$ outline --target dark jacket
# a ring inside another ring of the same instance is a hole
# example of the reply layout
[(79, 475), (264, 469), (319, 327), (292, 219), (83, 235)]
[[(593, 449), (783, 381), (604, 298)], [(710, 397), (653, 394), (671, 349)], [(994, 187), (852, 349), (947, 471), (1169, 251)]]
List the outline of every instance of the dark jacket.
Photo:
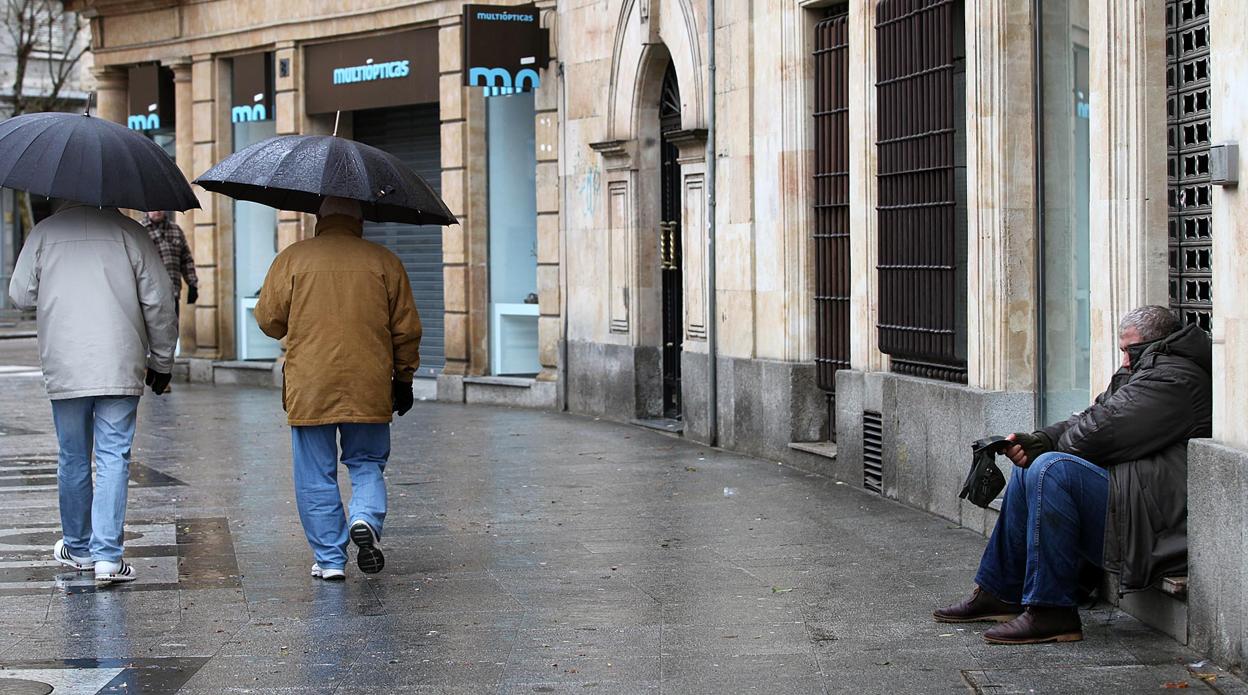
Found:
[(1114, 374), (1108, 389), (1086, 410), (1044, 430), (1060, 452), (1069, 453), (1108, 469), (1110, 480), (1105, 545), (1105, 568), (1120, 574), (1121, 592), (1147, 589), (1165, 576), (1187, 574), (1187, 443), (1190, 438), (1211, 437), (1212, 386), (1211, 381), (1211, 344), (1205, 331), (1190, 325), (1146, 347), (1130, 367)]

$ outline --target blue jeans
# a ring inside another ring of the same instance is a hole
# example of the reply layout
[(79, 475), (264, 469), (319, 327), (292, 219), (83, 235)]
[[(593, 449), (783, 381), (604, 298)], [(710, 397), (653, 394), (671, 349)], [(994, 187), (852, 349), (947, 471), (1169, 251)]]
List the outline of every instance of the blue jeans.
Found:
[(386, 489), (383, 474), (390, 452), (390, 424), (332, 424), (319, 426), (292, 426), (295, 495), (301, 521), (317, 563), (323, 569), (342, 569), (345, 565), (348, 540), (348, 522), (345, 518), (337, 481), (339, 454), (337, 438), (341, 437), (341, 463), (347, 467), (351, 482), (350, 523), (361, 519), (367, 522), (380, 538), (387, 507)]
[(983, 556), (975, 581), (984, 590), (1002, 600), (1029, 605), (1070, 607), (1077, 605), (1079, 569), (1084, 561), (1100, 566), (1102, 562), (1108, 495), (1108, 471), (1091, 463), (1069, 454), (1048, 453), (1039, 457), (1026, 468), (1014, 467), (998, 520)]
[[(128, 470), (137, 419), (138, 397), (85, 397), (52, 401), (53, 417), (59, 446), (58, 465), (58, 483), (59, 505), (64, 543), (73, 555), (99, 561), (118, 562), (122, 558), (124, 525), (128, 491)], [(96, 472), (94, 486), (91, 473), (93, 452)]]

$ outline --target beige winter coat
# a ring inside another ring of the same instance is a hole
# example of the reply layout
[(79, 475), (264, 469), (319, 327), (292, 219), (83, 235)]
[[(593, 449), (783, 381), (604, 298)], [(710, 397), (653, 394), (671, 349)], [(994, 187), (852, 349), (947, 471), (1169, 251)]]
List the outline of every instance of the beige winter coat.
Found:
[(390, 250), (362, 238), (362, 223), (345, 215), (333, 215), (319, 219), (315, 237), (292, 245), (277, 256), (269, 270), (254, 313), (261, 331), (276, 339), (286, 338), (284, 405), (292, 427), (345, 423), (389, 423), (392, 418), (392, 379), (410, 382), (419, 364), (419, 347), (422, 331), (408, 276), (400, 260)]

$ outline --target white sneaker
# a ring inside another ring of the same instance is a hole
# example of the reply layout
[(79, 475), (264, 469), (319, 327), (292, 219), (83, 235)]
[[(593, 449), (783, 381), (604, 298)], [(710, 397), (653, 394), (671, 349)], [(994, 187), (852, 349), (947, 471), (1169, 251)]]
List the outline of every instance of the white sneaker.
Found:
[(97, 561), (95, 564), (95, 579), (102, 582), (117, 583), (131, 582), (137, 579), (137, 570), (123, 559), (117, 562)]
[(63, 539), (58, 539), (54, 545), (54, 559), (60, 563), (77, 571), (81, 572), (93, 569), (94, 563), (90, 557), (80, 557), (74, 556), (65, 545)]
[(323, 569), (317, 564), (313, 564), (310, 572), (311, 576), (317, 578), (328, 581), (340, 581), (345, 580), (345, 573), (343, 569)]

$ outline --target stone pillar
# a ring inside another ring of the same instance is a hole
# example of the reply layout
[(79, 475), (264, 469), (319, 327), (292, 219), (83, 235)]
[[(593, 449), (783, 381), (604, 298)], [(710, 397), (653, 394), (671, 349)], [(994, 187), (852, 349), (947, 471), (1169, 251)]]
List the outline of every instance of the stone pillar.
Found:
[(127, 119), (128, 101), (128, 75), (125, 68), (113, 66), (97, 66), (91, 70), (96, 84), (96, 105), (94, 113), (99, 117), (124, 125)]
[[(462, 28), (460, 16), (441, 19), (439, 35), (440, 103), (442, 162), (442, 198), (460, 224), (445, 227), (443, 233), (445, 329), (446, 378), (482, 374), (488, 369), (488, 254), (487, 197), (484, 193), (486, 170), (484, 97), (476, 90), (465, 89), (462, 85)], [(448, 389), (445, 393), (452, 394), (463, 390)], [(481, 190), (471, 193), (473, 185)]]
[(888, 369), (887, 357), (879, 351), (876, 328), (878, 321), (878, 259), (877, 170), (876, 60), (875, 0), (852, 0), (849, 4), (849, 103), (857, 106), (849, 110), (850, 208), (850, 255), (851, 279), (850, 292), (851, 365), (854, 369), (866, 371), (884, 371)]
[(1090, 82), (1090, 223), (1092, 391), (1102, 390), (1120, 362), (1117, 352), (1117, 323), (1125, 313), (1140, 304), (1168, 304), (1167, 173), (1167, 130), (1164, 2), (1090, 2), (1089, 6)]
[(562, 338), (561, 252), (563, 243), (560, 234), (562, 186), (559, 170), (560, 156), (560, 100), (562, 84), (559, 79), (557, 49), (554, 2), (547, 0), (539, 4), (543, 11), (544, 20), (552, 35), (551, 60), (544, 72), (544, 80), (535, 94), (535, 124), (537, 212), (537, 292), (539, 300), (538, 356), (542, 369), (536, 378), (540, 381), (557, 381), (559, 372), (559, 344)]
[(1036, 321), (1035, 242), (1035, 132), (1032, 0), (984, 0), (966, 3), (966, 93), (967, 202), (968, 216), (967, 301), (968, 385), (990, 391), (1029, 391), (1035, 388)]
[(1244, 99), (1242, 71), (1248, 67), (1248, 48), (1245, 44), (1242, 29), (1248, 21), (1248, 4), (1218, 1), (1212, 4), (1209, 25), (1211, 33), (1211, 143), (1216, 144), (1229, 141), (1239, 142), (1241, 150), (1238, 186), (1231, 187), (1212, 186), (1212, 198), (1214, 311), (1213, 320), (1215, 389), (1214, 394), (1214, 436), (1220, 442), (1248, 450), (1248, 420), (1243, 417), (1243, 406), (1248, 400), (1248, 281), (1239, 264), (1248, 254), (1248, 236), (1242, 232), (1244, 220), (1248, 220), (1248, 167), (1244, 163), (1248, 149), (1248, 103)]
[[(273, 64), (274, 76), (274, 114), (276, 131), (278, 135), (300, 134), (299, 127), (303, 120), (303, 101), (300, 97), (299, 87), (303, 82), (296, 76), (302, 74), (298, 62), (299, 53), (293, 41), (280, 42), (275, 48)], [(299, 240), (303, 235), (303, 215), (297, 212), (278, 211), (278, 252)], [(285, 77), (281, 73), (282, 61), (286, 61), (287, 70)]]
[[(192, 69), (190, 60), (185, 58), (167, 63), (173, 72), (175, 93), (175, 159), (180, 170), (189, 181), (195, 177), (194, 161)], [(196, 305), (183, 304), (180, 317), (181, 354), (193, 354), (196, 349), (195, 327), (196, 315)], [(194, 210), (176, 215), (177, 222), (186, 235), (193, 255), (195, 251), (194, 240)], [(185, 302), (184, 295), (178, 301)]]
[[(221, 356), (221, 346), (219, 324), (220, 307), (228, 305), (231, 295), (229, 286), (218, 281), (219, 255), (217, 216), (218, 196), (195, 187), (202, 208), (195, 213), (192, 245), (195, 252), (196, 271), (200, 281), (200, 296), (195, 312), (196, 357), (215, 358)], [(207, 171), (217, 160), (215, 108), (217, 89), (216, 63), (210, 55), (194, 56), (191, 67), (193, 170), (197, 172)]]

